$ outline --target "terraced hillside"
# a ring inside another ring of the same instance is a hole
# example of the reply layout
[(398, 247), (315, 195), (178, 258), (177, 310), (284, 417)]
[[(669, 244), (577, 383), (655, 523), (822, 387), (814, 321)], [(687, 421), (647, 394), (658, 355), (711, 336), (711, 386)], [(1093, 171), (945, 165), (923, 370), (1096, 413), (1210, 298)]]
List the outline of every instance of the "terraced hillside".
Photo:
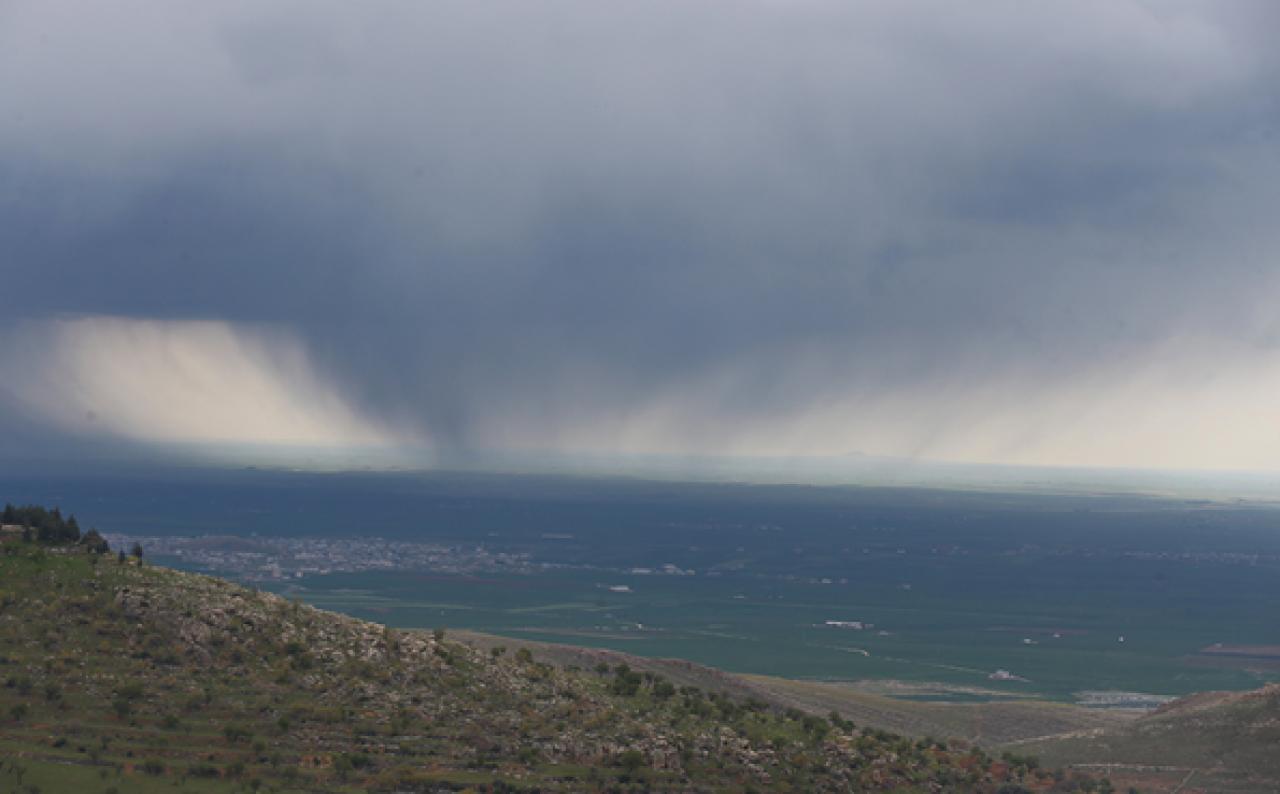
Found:
[(997, 761), (965, 745), (908, 738), (671, 682), (660, 676), (617, 666), (584, 671), (545, 664), (527, 650), (470, 647), (437, 633), (395, 631), (209, 578), (142, 564), (141, 560), (93, 553), (80, 546), (50, 548), (10, 537), (0, 553), (0, 791), (443, 791), (447, 790), (976, 791), (1094, 787), (1092, 779), (1059, 781), (1025, 761)]

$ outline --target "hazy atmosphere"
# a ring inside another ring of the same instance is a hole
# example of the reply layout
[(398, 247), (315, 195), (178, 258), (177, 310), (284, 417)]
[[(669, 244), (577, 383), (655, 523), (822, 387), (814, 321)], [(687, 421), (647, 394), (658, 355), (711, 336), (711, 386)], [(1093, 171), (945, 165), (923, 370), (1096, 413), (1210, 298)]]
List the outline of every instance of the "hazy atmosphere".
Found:
[(0, 347), (0, 424), (18, 450), (142, 449), (166, 443), (415, 448), (450, 456), (504, 452), (769, 456), (872, 455), (988, 463), (1274, 470), (1280, 467), (1280, 318), (1275, 311), (1280, 274), (1280, 49), (1280, 5), (1269, 2), (909, 2), (381, 3), (376, 11), (337, 2), (85, 3), (0, 2)]

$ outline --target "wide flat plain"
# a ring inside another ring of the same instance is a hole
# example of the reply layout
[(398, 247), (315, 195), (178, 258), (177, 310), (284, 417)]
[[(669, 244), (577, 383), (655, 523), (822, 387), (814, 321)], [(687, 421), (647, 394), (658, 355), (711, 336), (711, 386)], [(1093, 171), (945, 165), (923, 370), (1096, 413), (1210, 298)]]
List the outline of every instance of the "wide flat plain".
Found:
[(518, 638), (615, 648), (643, 656), (683, 658), (737, 672), (821, 681), (892, 680), (946, 685), (956, 698), (981, 699), (964, 689), (1071, 702), (1088, 690), (1177, 695), (1206, 689), (1252, 689), (1277, 675), (1273, 665), (1238, 655), (1204, 655), (1206, 647), (1280, 646), (1280, 511), (1273, 503), (1207, 501), (1117, 493), (1058, 493), (649, 482), (641, 480), (450, 474), (335, 474), (197, 469), (44, 475), (5, 471), (3, 481), (9, 499), (62, 504), (105, 531), (144, 535), (322, 538), (378, 537), (522, 554), (537, 565), (526, 571), (371, 570), (257, 583), (331, 609), (398, 626), (468, 628)]
[[(802, 679), (836, 681), (879, 679), (941, 683), (980, 690), (969, 699), (1002, 695), (1076, 700), (1081, 692), (1099, 690), (1174, 695), (1209, 689), (1250, 689), (1268, 678), (1264, 668), (1195, 664), (1193, 653), (1226, 635), (1268, 631), (1267, 615), (1234, 614), (1234, 625), (1226, 628), (1213, 610), (1170, 599), (1149, 603), (1116, 586), (1061, 597), (1035, 588), (1019, 599), (1002, 587), (984, 587), (980, 571), (970, 586), (951, 589), (938, 576), (904, 591), (881, 579), (894, 579), (892, 568), (869, 566), (865, 574), (851, 571), (858, 583), (828, 585), (728, 577), (601, 576), (593, 572), (560, 571), (552, 575), (424, 577), (410, 573), (382, 572), (309, 577), (279, 590), (322, 607), (398, 626), (466, 628), (514, 637), (618, 649), (645, 656), (683, 658), (732, 671)], [(826, 620), (861, 621), (873, 628), (858, 630), (824, 625)], [(629, 593), (611, 592), (609, 585), (620, 579), (629, 583)], [(919, 577), (920, 570), (905, 562), (900, 573)], [(1014, 680), (991, 679), (996, 670), (1009, 670)], [(1237, 579), (1234, 584), (1246, 592), (1252, 586)]]

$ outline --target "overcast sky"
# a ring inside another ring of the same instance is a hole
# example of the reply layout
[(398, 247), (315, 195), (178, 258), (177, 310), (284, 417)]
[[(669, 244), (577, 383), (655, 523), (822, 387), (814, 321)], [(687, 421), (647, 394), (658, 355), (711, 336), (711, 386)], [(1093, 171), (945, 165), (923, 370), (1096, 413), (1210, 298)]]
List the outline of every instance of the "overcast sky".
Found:
[(1111, 0), (1056, 2), (599, 2), (77, 2), (0, 0), (0, 427), (33, 443), (148, 444), (170, 442), (420, 446), (452, 454), (501, 450), (787, 456), (869, 454), (985, 462), (1280, 470), (1280, 3)]

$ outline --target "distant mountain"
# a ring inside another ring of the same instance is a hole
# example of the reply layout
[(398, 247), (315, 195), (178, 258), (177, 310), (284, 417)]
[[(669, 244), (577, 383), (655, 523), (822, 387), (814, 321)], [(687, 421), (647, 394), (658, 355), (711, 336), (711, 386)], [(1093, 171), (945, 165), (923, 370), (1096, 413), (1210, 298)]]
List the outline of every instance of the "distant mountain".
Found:
[(967, 744), (905, 737), (736, 696), (620, 665), (583, 669), (544, 663), (526, 648), (474, 647), (437, 632), (400, 631), (319, 610), (215, 579), (152, 566), (132, 557), (88, 553), (80, 546), (45, 548), (11, 533), (0, 548), (0, 789), (27, 791), (454, 791), (999, 791), (1044, 790), (1063, 785), (1028, 759), (996, 760)]

